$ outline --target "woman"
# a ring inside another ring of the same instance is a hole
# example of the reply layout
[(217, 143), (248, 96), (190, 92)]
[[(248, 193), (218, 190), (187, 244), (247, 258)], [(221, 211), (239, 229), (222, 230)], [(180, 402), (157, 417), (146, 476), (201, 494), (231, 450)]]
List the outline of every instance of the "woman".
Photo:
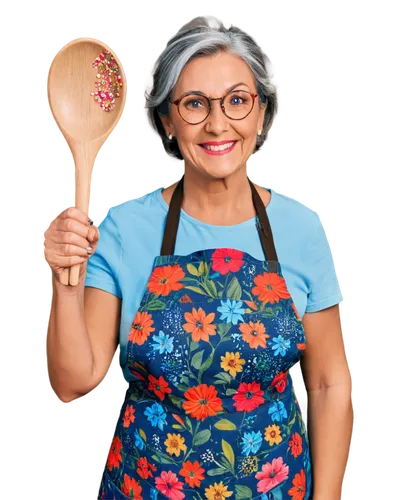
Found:
[[(80, 210), (71, 208), (59, 216), (48, 229), (46, 241), (47, 258), (53, 270), (54, 299), (48, 334), (50, 378), (55, 391), (62, 401), (71, 401), (91, 391), (105, 376), (119, 342), (122, 372), (129, 384), (106, 461), (98, 498), (171, 499), (242, 499), (339, 500), (352, 429), (351, 381), (342, 342), (338, 304), (342, 299), (327, 239), (317, 213), (296, 201), (273, 190), (254, 185), (247, 177), (247, 159), (263, 145), (277, 108), (276, 90), (270, 81), (266, 66), (268, 59), (251, 37), (234, 27), (227, 30), (213, 17), (198, 17), (186, 25), (168, 42), (155, 67), (153, 89), (147, 97), (148, 115), (168, 154), (184, 160), (184, 174), (178, 182), (112, 208), (100, 226), (102, 239)], [(288, 369), (300, 360), (308, 395), (308, 435)], [(59, 271), (77, 262), (83, 262), (79, 287), (66, 287), (58, 282)], [(92, 243), (91, 260), (84, 254)], [(67, 240), (71, 247), (60, 247)]]

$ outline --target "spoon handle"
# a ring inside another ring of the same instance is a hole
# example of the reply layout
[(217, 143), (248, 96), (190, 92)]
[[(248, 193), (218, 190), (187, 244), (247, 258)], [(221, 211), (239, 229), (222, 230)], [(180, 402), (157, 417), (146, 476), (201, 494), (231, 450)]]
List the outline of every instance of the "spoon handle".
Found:
[[(94, 146), (89, 143), (81, 142), (74, 147), (75, 173), (75, 206), (82, 211), (88, 216), (88, 212), (90, 195), (90, 188), (91, 178), (94, 162), (98, 150), (97, 148), (95, 153), (92, 151)], [(75, 286), (79, 285), (80, 263), (79, 263), (69, 267), (69, 285)]]

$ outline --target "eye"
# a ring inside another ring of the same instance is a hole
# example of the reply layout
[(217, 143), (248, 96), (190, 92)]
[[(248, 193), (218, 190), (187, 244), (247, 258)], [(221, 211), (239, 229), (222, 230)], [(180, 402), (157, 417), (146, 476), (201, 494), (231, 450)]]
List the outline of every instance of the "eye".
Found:
[(231, 99), (231, 104), (233, 100), (237, 100), (234, 104), (238, 104), (238, 103), (237, 101), (241, 101), (243, 99), (239, 98), (241, 97), (235, 96)]
[(199, 106), (195, 104), (198, 103), (200, 105), (201, 105), (200, 101), (198, 100), (191, 100), (187, 102), (186, 103), (187, 107), (188, 106), (190, 105), (195, 108), (198, 107), (199, 107)]

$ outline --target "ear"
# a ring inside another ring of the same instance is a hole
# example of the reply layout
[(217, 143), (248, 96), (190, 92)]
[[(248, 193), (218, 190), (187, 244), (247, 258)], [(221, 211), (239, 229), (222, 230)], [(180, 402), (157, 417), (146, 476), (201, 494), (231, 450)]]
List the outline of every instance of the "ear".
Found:
[(257, 130), (263, 129), (265, 114), (267, 107), (267, 105), (263, 105), (260, 111), (258, 122)]
[(174, 135), (175, 135), (173, 126), (171, 123), (170, 117), (169, 115), (165, 116), (166, 115), (162, 116), (160, 114), (160, 118), (163, 124), (166, 135), (168, 136), (169, 133), (171, 133)]

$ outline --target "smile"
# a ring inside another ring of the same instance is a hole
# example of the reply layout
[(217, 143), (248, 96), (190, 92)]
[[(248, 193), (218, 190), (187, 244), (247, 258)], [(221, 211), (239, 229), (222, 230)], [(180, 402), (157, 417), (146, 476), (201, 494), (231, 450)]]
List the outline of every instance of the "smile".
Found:
[(209, 145), (200, 144), (201, 148), (208, 154), (215, 155), (220, 155), (228, 153), (233, 150), (237, 142), (238, 141), (233, 141), (219, 146)]

